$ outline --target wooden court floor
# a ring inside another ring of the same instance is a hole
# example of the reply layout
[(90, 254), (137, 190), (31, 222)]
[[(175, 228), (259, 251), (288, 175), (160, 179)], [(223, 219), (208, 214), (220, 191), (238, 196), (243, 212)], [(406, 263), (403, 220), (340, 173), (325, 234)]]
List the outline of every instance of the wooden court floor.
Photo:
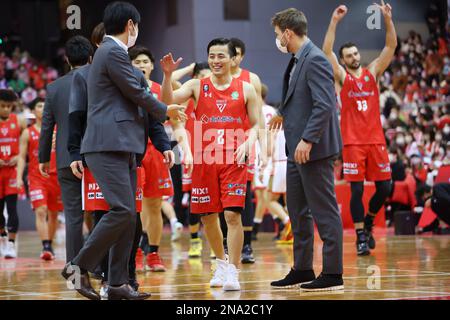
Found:
[[(327, 299), (348, 299), (352, 300), (369, 299), (450, 299), (450, 236), (393, 236), (392, 231), (376, 230), (377, 247), (369, 257), (356, 257), (353, 231), (346, 231), (344, 237), (344, 271), (345, 291), (338, 293), (303, 293), (296, 289), (275, 290), (270, 288), (270, 281), (283, 277), (290, 269), (292, 258), (292, 250), (290, 246), (277, 246), (272, 240), (273, 234), (263, 233), (258, 235), (259, 240), (253, 243), (256, 264), (242, 266), (240, 275), (242, 291), (225, 293), (220, 289), (210, 289), (209, 285), (211, 264), (215, 262), (209, 259), (209, 246), (204, 242), (203, 258), (189, 259), (187, 254), (189, 238), (187, 231), (179, 242), (171, 243), (169, 234), (166, 229), (160, 251), (167, 268), (166, 273), (152, 273), (143, 271), (141, 262), (138, 266), (138, 280), (141, 285), (141, 289), (152, 293), (152, 300), (162, 299), (183, 300), (240, 300), (252, 299), (256, 300)], [(39, 261), (40, 242), (35, 232), (22, 232), (18, 239), (19, 259), (7, 260), (0, 258), (0, 300), (32, 299), (37, 300), (84, 299), (76, 293), (67, 289), (65, 282), (59, 274), (64, 264), (64, 230), (59, 230), (55, 247), (57, 260), (50, 262)], [(321, 271), (321, 244), (316, 235), (315, 256), (314, 262), (316, 274)], [(100, 281), (92, 280), (94, 286), (98, 288)]]

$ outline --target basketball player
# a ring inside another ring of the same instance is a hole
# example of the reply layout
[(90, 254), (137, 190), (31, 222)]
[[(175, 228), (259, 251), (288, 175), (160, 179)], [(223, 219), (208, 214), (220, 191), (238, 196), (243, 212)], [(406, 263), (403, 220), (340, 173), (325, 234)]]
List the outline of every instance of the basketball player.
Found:
[[(259, 125), (260, 105), (254, 87), (247, 83), (231, 77), (231, 64), (237, 51), (228, 39), (219, 38), (211, 41), (207, 48), (209, 65), (212, 72), (212, 76), (201, 80), (191, 79), (174, 92), (171, 85), (171, 75), (183, 59), (174, 62), (171, 54), (165, 55), (161, 62), (164, 75), (162, 96), (164, 102), (175, 101), (182, 103), (191, 98), (195, 100), (194, 153), (194, 168), (192, 176), (192, 187), (191, 214), (201, 214), (206, 236), (217, 259), (217, 268), (210, 283), (211, 287), (223, 287), (224, 291), (240, 290), (238, 270), (243, 243), (243, 233), (241, 215), (245, 202), (247, 172), (245, 161), (256, 139)], [(230, 261), (226, 260), (223, 243), (223, 237), (219, 224), (218, 213), (224, 212), (228, 228), (227, 242)], [(246, 127), (244, 120), (248, 117), (252, 128), (247, 138), (245, 131)]]
[[(251, 190), (251, 184), (253, 180), (255, 165), (255, 150), (252, 150), (250, 154), (248, 170), (246, 204), (242, 216), (242, 221), (244, 229), (244, 245), (241, 258), (242, 263), (250, 264), (255, 262), (251, 245), (253, 225), (253, 220), (255, 216), (255, 212), (253, 204), (253, 198)], [(251, 84), (255, 88), (260, 105), (262, 111), (261, 83), (260, 78), (255, 74), (245, 69), (241, 68), (241, 64), (244, 58), (246, 50), (244, 42), (237, 38), (231, 38), (230, 40), (232, 44), (236, 49), (236, 56), (232, 63), (231, 72), (233, 77)], [(266, 145), (267, 141), (265, 133), (265, 122), (263, 114), (260, 114), (260, 118), (259, 123), (261, 131), (258, 137), (259, 138), (261, 169), (264, 170), (267, 164), (267, 149)]]
[(23, 177), (27, 154), (29, 159), (28, 168), (29, 193), (31, 204), (36, 216), (36, 226), (43, 246), (40, 258), (45, 261), (54, 260), (54, 252), (52, 246), (52, 242), (54, 238), (57, 227), (58, 212), (63, 210), (63, 206), (61, 196), (61, 192), (57, 178), (56, 161), (56, 151), (52, 149), (50, 172), (49, 177), (43, 177), (38, 170), (39, 163), (38, 156), (39, 137), (41, 128), (44, 105), (44, 99), (40, 98), (36, 98), (29, 106), (31, 113), (35, 115), (36, 123), (23, 131), (20, 137), (19, 157), (17, 168), (17, 186), (19, 190), (23, 185)]
[[(142, 162), (143, 168), (145, 173), (142, 216), (143, 228), (147, 232), (149, 243), (148, 252), (144, 251), (146, 258), (146, 263), (145, 268), (150, 271), (157, 272), (164, 272), (166, 269), (159, 254), (159, 248), (163, 230), (163, 222), (161, 211), (164, 197), (171, 197), (174, 193), (171, 177), (167, 162), (174, 163), (174, 151), (168, 150), (161, 154), (149, 138), (146, 154)], [(129, 50), (129, 55), (132, 61), (132, 65), (142, 71), (150, 89), (155, 98), (160, 99), (161, 95), (161, 86), (157, 83), (149, 79), (154, 68), (154, 57), (146, 47), (136, 46)], [(185, 154), (192, 168), (192, 157), (190, 149), (187, 143), (187, 136), (183, 133), (184, 129), (174, 122), (174, 131), (180, 134), (180, 144)], [(174, 229), (182, 229), (182, 226), (175, 217), (171, 217), (171, 225), (174, 225)]]
[[(203, 79), (211, 75), (211, 71), (207, 62), (203, 62), (199, 63), (193, 63), (186, 67), (174, 71), (172, 75), (172, 88), (179, 88), (182, 84), (178, 81), (185, 76), (190, 75), (192, 79)], [(189, 208), (189, 217), (190, 245), (188, 253), (188, 258), (197, 258), (201, 257), (202, 249), (203, 247), (201, 238), (199, 237), (200, 221), (200, 215), (191, 213)], [(185, 112), (188, 117), (187, 121), (182, 124), (187, 129), (189, 146), (192, 148), (192, 139), (194, 132), (195, 110), (194, 111), (195, 103), (191, 98), (186, 104), (186, 110)], [(190, 198), (192, 189), (192, 172), (189, 172), (183, 164), (182, 189), (189, 199)]]
[[(17, 211), (17, 201), (19, 189), (17, 187), (17, 172), (16, 168), (19, 156), (19, 139), (22, 132), (26, 127), (26, 121), (15, 114), (12, 111), (18, 98), (14, 91), (6, 89), (0, 89), (0, 244), (1, 254), (7, 259), (12, 259), (17, 257), (15, 241), (19, 225), (19, 221)], [(3, 214), (5, 203), (7, 208), (8, 216), (7, 224)], [(7, 232), (4, 228), (7, 227)]]
[[(339, 49), (340, 61), (345, 67), (341, 66), (333, 50), (337, 25), (347, 13), (348, 9), (343, 5), (339, 6), (333, 13), (329, 27), (324, 41), (323, 50), (332, 64), (336, 83), (338, 87), (342, 105), (341, 118), (341, 128), (344, 145), (343, 154), (344, 178), (351, 183), (351, 212), (357, 236), (356, 246), (358, 255), (370, 255), (370, 249), (375, 249), (375, 242), (372, 232), (374, 218), (383, 205), (390, 192), (391, 182), (391, 172), (386, 144), (380, 118), (380, 111), (378, 81), (380, 77), (389, 65), (394, 55), (397, 44), (397, 38), (395, 29), (392, 19), (392, 7), (382, 1), (378, 6), (384, 17), (386, 29), (386, 44), (380, 55), (364, 69), (360, 62), (361, 58), (357, 46), (352, 43), (346, 43)], [(376, 191), (370, 201), (367, 215), (364, 217), (365, 212), (363, 202), (364, 180), (375, 181)]]

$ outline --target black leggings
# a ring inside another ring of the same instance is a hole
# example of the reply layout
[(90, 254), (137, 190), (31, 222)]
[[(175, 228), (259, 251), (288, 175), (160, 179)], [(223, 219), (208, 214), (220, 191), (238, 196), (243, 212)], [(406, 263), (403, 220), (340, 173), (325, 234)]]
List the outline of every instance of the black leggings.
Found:
[[(136, 223), (135, 235), (129, 261), (129, 279), (136, 279), (136, 255), (142, 233), (142, 224), (140, 216), (140, 213), (138, 213)], [(109, 253), (107, 253), (102, 261), (98, 267), (99, 271), (103, 273), (103, 281), (108, 281), (109, 261)], [(107, 213), (107, 211), (93, 211), (94, 218), (94, 222), (95, 226), (99, 222), (103, 215)]]
[(243, 227), (253, 227), (253, 222), (255, 215), (255, 213), (253, 201), (253, 193), (251, 189), (251, 181), (247, 181), (247, 188), (245, 202), (245, 207), (241, 216), (242, 220), (242, 223)]
[[(9, 195), (0, 200), (0, 229), (7, 227), (8, 233), (17, 233), (19, 226), (19, 220), (17, 212), (17, 203), (18, 195)], [(5, 202), (7, 207), (8, 217), (7, 225), (3, 214)]]
[[(364, 182), (351, 182), (351, 197), (350, 206), (353, 223), (362, 223), (364, 219), (365, 212), (363, 202)], [(390, 194), (391, 186), (391, 180), (387, 180), (383, 181), (375, 181), (376, 191), (372, 197), (369, 202), (369, 212), (376, 214), (381, 208)]]

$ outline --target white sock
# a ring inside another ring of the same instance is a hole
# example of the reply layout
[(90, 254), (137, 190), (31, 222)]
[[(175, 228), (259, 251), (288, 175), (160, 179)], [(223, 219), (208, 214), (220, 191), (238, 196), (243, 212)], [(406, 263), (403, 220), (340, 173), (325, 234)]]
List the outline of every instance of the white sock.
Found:
[(177, 218), (174, 218), (170, 219), (171, 228), (173, 229), (175, 228), (175, 224), (178, 222)]

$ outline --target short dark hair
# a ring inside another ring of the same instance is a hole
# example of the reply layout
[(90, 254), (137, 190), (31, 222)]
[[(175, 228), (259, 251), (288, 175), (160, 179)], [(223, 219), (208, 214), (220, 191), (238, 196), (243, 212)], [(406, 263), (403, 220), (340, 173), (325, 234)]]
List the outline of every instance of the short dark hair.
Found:
[(36, 106), (38, 103), (42, 103), (45, 102), (45, 99), (41, 98), (42, 97), (38, 97), (36, 98), (31, 102), (30, 102), (28, 106), (30, 110), (34, 110)]
[(207, 47), (207, 52), (209, 55), (210, 48), (213, 46), (220, 45), (224, 45), (228, 47), (229, 51), (230, 57), (235, 57), (236, 55), (236, 49), (230, 40), (231, 39), (223, 38), (216, 38), (212, 40), (211, 40)]
[(238, 38), (231, 38), (230, 40), (234, 46), (236, 48), (240, 48), (241, 50), (241, 54), (242, 56), (245, 55), (246, 49), (245, 43), (241, 40)]
[(78, 35), (71, 38), (66, 42), (65, 49), (66, 55), (71, 66), (79, 66), (87, 64), (94, 51), (92, 46), (89, 40), (82, 36)]
[(193, 75), (191, 76), (196, 76), (203, 70), (209, 70), (209, 64), (206, 62), (201, 62), (199, 63), (195, 63), (195, 64), (193, 71)]
[(0, 89), (0, 101), (9, 102), (14, 102), (18, 100), (18, 96), (17, 95), (13, 90), (7, 89)]
[(306, 17), (304, 13), (294, 8), (290, 8), (285, 10), (284, 10), (277, 13), (273, 16), (271, 21), (273, 26), (278, 26), (283, 33), (287, 29), (292, 30), (296, 35), (301, 36), (305, 36), (307, 33), (307, 21)]
[(341, 46), (339, 50), (339, 54), (340, 58), (341, 58), (345, 57), (343, 55), (343, 50), (346, 49), (353, 47), (357, 47), (356, 46), (355, 44), (351, 42), (348, 42), (346, 43)]
[(139, 13), (135, 6), (127, 2), (116, 1), (107, 5), (104, 11), (103, 20), (104, 25), (106, 34), (111, 35), (115, 35), (123, 33), (129, 20), (131, 19), (135, 25), (139, 23), (141, 18)]
[(105, 23), (101, 22), (93, 29), (91, 36), (91, 40), (92, 44), (97, 45), (98, 45), (102, 42), (105, 35), (105, 29), (104, 24)]
[(155, 61), (154, 57), (149, 49), (143, 46), (140, 46), (138, 45), (128, 50), (130, 51), (128, 52), (131, 60), (132, 60), (136, 59), (139, 55), (143, 54), (149, 57), (149, 58), (154, 65)]

